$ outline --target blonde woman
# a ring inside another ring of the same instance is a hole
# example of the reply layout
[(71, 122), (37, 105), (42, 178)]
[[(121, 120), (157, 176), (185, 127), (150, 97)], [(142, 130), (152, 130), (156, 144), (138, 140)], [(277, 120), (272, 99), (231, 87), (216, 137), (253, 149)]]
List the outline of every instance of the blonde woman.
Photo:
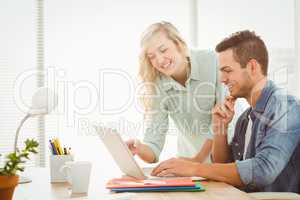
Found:
[(140, 67), (139, 74), (147, 89), (144, 101), (145, 109), (148, 120), (143, 141), (133, 140), (127, 141), (127, 144), (132, 153), (137, 155), (146, 162), (151, 163), (157, 162), (164, 145), (166, 134), (169, 128), (169, 120), (172, 119), (176, 127), (179, 131), (177, 146), (177, 156), (196, 161), (201, 162), (205, 161), (210, 153), (212, 144), (210, 131), (211, 115), (210, 111), (223, 93), (218, 81), (217, 60), (215, 54), (209, 51), (196, 51), (188, 49), (187, 45), (176, 28), (171, 23), (165, 22), (151, 24), (142, 36), (141, 45)]

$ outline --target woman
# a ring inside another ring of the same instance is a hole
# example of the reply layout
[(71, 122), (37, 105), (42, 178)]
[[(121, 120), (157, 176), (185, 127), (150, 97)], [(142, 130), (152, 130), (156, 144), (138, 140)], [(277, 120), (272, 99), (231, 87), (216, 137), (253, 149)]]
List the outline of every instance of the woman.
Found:
[(140, 69), (139, 74), (146, 88), (146, 94), (143, 100), (148, 121), (143, 141), (133, 140), (127, 141), (127, 145), (133, 154), (137, 154), (144, 161), (150, 163), (157, 162), (165, 142), (166, 133), (169, 125), (169, 117), (173, 120), (176, 127), (180, 132), (177, 143), (178, 149), (178, 156), (201, 162), (205, 161), (210, 152), (212, 143), (210, 133), (211, 114), (210, 111), (223, 93), (218, 80), (217, 60), (214, 52), (189, 50), (185, 42), (177, 30), (171, 23), (165, 22), (153, 24), (146, 30), (142, 37), (141, 44)]

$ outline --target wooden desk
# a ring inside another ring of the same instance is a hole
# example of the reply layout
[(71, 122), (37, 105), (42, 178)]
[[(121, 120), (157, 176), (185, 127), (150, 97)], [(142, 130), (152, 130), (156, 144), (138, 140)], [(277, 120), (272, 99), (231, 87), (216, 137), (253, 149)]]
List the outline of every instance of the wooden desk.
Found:
[(208, 199), (217, 200), (254, 200), (248, 194), (237, 189), (225, 183), (209, 181), (205, 184), (206, 192), (169, 192), (135, 193), (111, 193), (106, 189), (104, 187), (106, 181), (111, 177), (111, 173), (102, 173), (102, 175), (95, 173), (96, 169), (92, 170), (92, 171), (88, 196), (71, 196), (68, 187), (69, 187), (66, 183), (50, 184), (49, 169), (47, 168), (28, 168), (26, 173), (33, 181), (32, 183), (22, 184), (15, 189), (14, 200), (55, 200), (74, 199), (79, 200), (83, 199), (96, 200), (157, 200), (161, 199), (166, 200), (170, 199), (175, 200), (210, 200)]

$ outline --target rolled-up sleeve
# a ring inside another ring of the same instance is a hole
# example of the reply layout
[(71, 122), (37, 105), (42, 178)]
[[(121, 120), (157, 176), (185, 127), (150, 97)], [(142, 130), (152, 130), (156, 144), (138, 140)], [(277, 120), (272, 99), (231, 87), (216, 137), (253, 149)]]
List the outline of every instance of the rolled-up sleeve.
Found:
[[(273, 119), (263, 116), (259, 116), (260, 123), (265, 123), (266, 128), (265, 132), (257, 131), (256, 136), (258, 142), (255, 151), (256, 152), (255, 157), (241, 161), (236, 161), (237, 168), (241, 179), (244, 184), (262, 188), (273, 183), (288, 163), (300, 140), (300, 111), (299, 106), (295, 102), (288, 105), (277, 101), (272, 104), (272, 113), (268, 116), (273, 116)], [(259, 137), (263, 137), (261, 141)]]
[(252, 164), (253, 160), (252, 159), (248, 159), (246, 160), (240, 161), (236, 161), (236, 163), (239, 174), (242, 181), (245, 185), (248, 185), (253, 182), (253, 173), (251, 173), (255, 170), (253, 170), (253, 166)]

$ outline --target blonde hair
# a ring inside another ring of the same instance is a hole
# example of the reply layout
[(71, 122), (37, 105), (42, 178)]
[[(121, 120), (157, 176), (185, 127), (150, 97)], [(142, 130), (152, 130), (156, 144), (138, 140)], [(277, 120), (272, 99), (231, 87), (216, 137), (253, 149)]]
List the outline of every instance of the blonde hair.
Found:
[(167, 38), (174, 42), (180, 52), (186, 57), (188, 57), (189, 51), (186, 43), (175, 26), (168, 22), (161, 22), (155, 23), (151, 25), (146, 29), (142, 35), (141, 40), (141, 51), (139, 59), (139, 76), (144, 84), (145, 86), (145, 92), (141, 99), (144, 106), (145, 112), (151, 110), (152, 104), (151, 97), (149, 98), (147, 97), (155, 94), (155, 82), (159, 75), (159, 71), (153, 67), (147, 56), (146, 52), (147, 50), (147, 46), (151, 38), (158, 33), (162, 33), (166, 34)]

